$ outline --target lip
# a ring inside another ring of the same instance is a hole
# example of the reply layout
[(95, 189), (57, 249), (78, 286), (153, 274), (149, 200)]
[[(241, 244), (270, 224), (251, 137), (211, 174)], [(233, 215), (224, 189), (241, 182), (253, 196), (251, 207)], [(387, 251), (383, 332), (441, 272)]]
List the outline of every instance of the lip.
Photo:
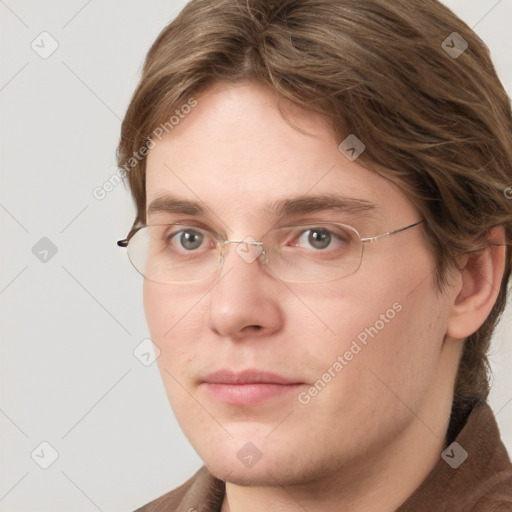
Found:
[(237, 373), (227, 370), (222, 370), (211, 373), (205, 377), (201, 383), (213, 398), (228, 405), (237, 406), (243, 406), (255, 404), (277, 398), (296, 390), (305, 383), (292, 380), (276, 374), (260, 370), (253, 369), (250, 369)]
[(248, 369), (238, 373), (228, 370), (221, 370), (208, 374), (203, 380), (205, 383), (218, 384), (245, 385), (246, 384), (273, 384), (284, 385), (299, 384), (300, 382), (285, 378), (277, 374), (255, 369)]

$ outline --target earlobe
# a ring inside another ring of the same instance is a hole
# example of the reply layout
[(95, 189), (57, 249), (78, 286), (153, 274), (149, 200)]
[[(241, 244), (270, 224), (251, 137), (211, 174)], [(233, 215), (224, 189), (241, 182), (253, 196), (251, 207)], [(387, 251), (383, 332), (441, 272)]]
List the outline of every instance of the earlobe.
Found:
[(456, 339), (463, 339), (474, 333), (485, 321), (496, 301), (499, 292), (504, 271), (506, 250), (505, 241), (505, 233), (503, 227), (495, 227), (489, 233), (487, 238), (489, 245), (483, 250), (473, 254), (466, 255), (461, 262), (461, 271), (457, 279), (459, 291), (453, 301), (447, 327), (447, 336)]

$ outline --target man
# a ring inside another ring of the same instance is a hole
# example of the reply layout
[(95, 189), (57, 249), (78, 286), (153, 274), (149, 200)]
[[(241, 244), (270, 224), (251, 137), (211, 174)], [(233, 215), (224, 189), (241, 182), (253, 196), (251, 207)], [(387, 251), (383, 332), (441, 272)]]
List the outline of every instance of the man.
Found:
[(483, 512), (512, 510), (512, 467), (486, 400), (489, 391), (486, 354), (492, 331), (505, 305), (510, 266), (512, 205), (504, 192), (512, 180), (512, 119), (509, 100), (495, 73), (485, 46), (463, 22), (435, 0), (282, 0), (194, 0), (158, 37), (148, 54), (141, 79), (123, 123), (118, 162), (127, 174), (138, 213), (128, 239), (120, 242), (144, 278), (145, 310), (153, 341), (162, 352), (157, 362), (178, 423), (206, 465), (184, 485), (138, 510), (145, 511), (390, 511), (442, 510)]

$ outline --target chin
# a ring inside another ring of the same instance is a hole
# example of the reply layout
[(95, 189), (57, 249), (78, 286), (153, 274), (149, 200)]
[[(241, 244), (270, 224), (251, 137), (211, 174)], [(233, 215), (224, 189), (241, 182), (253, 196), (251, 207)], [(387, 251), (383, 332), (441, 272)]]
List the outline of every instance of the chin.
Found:
[(299, 483), (295, 476), (291, 474), (289, 468), (282, 470), (275, 464), (268, 462), (264, 463), (261, 459), (258, 464), (251, 468), (242, 467), (242, 464), (234, 464), (233, 461), (217, 461), (211, 464), (205, 463), (208, 470), (217, 478), (235, 485), (250, 487), (268, 487), (293, 485)]
[(199, 446), (196, 448), (207, 469), (217, 478), (236, 485), (245, 486), (289, 486), (307, 484), (317, 479), (320, 475), (333, 470), (334, 462), (329, 454), (324, 460), (315, 459), (314, 452), (309, 454), (297, 449), (280, 439), (272, 444), (271, 439), (254, 438), (254, 443), (238, 437), (226, 442), (216, 444), (216, 448), (212, 450), (212, 444)]

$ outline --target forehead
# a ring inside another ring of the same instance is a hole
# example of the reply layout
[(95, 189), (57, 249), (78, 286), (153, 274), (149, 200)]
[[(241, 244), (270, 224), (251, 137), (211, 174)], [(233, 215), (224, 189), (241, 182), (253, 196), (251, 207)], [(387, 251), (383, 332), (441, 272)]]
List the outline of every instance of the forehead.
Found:
[(169, 195), (191, 202), (201, 203), (224, 215), (240, 217), (269, 213), (269, 206), (299, 197), (338, 195), (346, 199), (374, 205), (375, 210), (392, 216), (414, 211), (413, 207), (396, 186), (381, 176), (364, 168), (357, 161), (349, 161), (338, 148), (339, 144), (325, 120), (316, 113), (285, 100), (283, 104), (288, 118), (299, 130), (287, 123), (278, 109), (274, 92), (257, 84), (246, 83), (233, 85), (219, 84), (197, 97), (197, 106), (169, 133), (164, 136), (149, 153), (147, 162), (146, 189), (148, 206)]

